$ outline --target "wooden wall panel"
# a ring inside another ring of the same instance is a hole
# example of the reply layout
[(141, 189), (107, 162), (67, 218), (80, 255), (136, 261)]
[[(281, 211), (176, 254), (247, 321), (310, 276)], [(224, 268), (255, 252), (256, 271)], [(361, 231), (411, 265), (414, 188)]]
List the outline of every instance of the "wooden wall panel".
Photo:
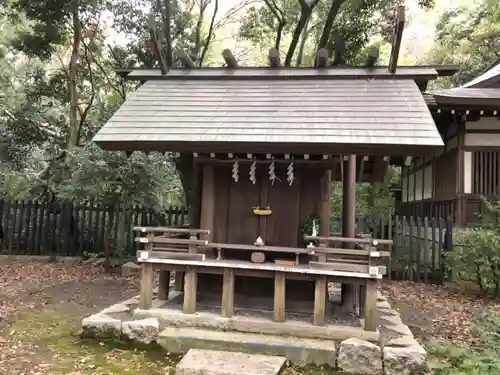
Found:
[(451, 199), (455, 197), (456, 193), (456, 184), (457, 162), (457, 150), (453, 150), (443, 155), (435, 160), (435, 169), (434, 173), (435, 183), (435, 199)]
[(253, 244), (259, 235), (259, 217), (253, 214), (253, 207), (260, 206), (260, 186), (262, 182), (259, 178), (254, 186), (248, 179), (248, 171), (241, 167), (240, 172), (240, 178), (237, 183), (231, 180), (229, 188), (228, 240), (229, 243), (240, 244)]
[(296, 179), (290, 187), (285, 175), (285, 171), (277, 168), (277, 175), (282, 177), (272, 185), (269, 182), (269, 180), (264, 180), (269, 183), (268, 190), (268, 203), (273, 212), (267, 219), (266, 236), (266, 244), (274, 246), (288, 246), (293, 247), (298, 246), (299, 214), (300, 180)]
[(228, 239), (229, 211), (229, 207), (230, 187), (233, 182), (231, 176), (232, 172), (231, 167), (225, 166), (218, 166), (215, 171), (215, 210), (214, 225), (213, 242), (227, 243)]

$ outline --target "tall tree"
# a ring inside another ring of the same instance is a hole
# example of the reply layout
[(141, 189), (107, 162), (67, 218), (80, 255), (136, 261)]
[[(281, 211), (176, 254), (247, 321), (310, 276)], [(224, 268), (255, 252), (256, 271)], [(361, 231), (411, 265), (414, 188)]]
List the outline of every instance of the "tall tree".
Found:
[(434, 45), (428, 57), (429, 63), (444, 64), (458, 64), (460, 68), (459, 72), (450, 78), (442, 79), (437, 82), (438, 87), (458, 86), (467, 82), (481, 73), (500, 58), (500, 5), (498, 1), (484, 0), (473, 7), (460, 7), (448, 10), (442, 14), (436, 27), (436, 33)]
[[(268, 47), (274, 46), (285, 56), (284, 66), (293, 66), (294, 56), (297, 65), (305, 64), (310, 65), (314, 64), (315, 54), (318, 49), (327, 48), (332, 56), (341, 57), (343, 63), (359, 63), (360, 53), (374, 36), (380, 36), (388, 40), (392, 34), (392, 28), (391, 24), (394, 10), (399, 3), (399, 0), (372, 0), (366, 1), (354, 0), (264, 0), (264, 6), (255, 6), (251, 7), (242, 21), (240, 28), (240, 37), (261, 46), (266, 43)], [(433, 0), (418, 1), (422, 7), (429, 8), (435, 4)], [(288, 40), (284, 40), (284, 35), (293, 35)], [(339, 51), (343, 56), (337, 56)]]

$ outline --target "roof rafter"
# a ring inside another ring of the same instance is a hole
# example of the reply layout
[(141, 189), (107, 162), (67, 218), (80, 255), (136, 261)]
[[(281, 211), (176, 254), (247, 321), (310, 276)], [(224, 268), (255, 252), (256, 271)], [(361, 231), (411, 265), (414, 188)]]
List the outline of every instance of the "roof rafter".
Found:
[(396, 10), (395, 25), (393, 37), (389, 62), (389, 71), (394, 74), (396, 71), (399, 55), (402, 38), (404, 28), (405, 20), (405, 6), (398, 6)]

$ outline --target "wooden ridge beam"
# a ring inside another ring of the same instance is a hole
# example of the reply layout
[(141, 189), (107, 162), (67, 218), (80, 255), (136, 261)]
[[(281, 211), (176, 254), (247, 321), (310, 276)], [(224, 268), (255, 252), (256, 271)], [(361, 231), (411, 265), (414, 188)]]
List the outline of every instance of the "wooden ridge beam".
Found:
[(180, 62), (182, 63), (185, 68), (189, 68), (191, 69), (195, 68), (195, 65), (193, 61), (185, 51), (181, 49), (177, 49), (175, 53), (175, 55)]
[(399, 55), (405, 21), (405, 6), (402, 5), (397, 7), (393, 38), (392, 43), (388, 69), (390, 73), (395, 73), (396, 71)]
[(379, 48), (376, 46), (370, 46), (367, 52), (367, 56), (365, 62), (365, 67), (370, 68), (374, 68), (378, 60), (380, 55)]
[(268, 57), (269, 59), (269, 63), (270, 67), (274, 68), (278, 68), (281, 67), (280, 57), (279, 52), (276, 48), (271, 48), (269, 51)]
[(230, 68), (237, 68), (239, 67), (238, 63), (233, 54), (229, 49), (224, 49), (222, 53), (222, 55), (225, 61), (226, 65)]
[(148, 30), (150, 34), (151, 43), (154, 54), (159, 65), (160, 70), (162, 75), (166, 75), (168, 68), (167, 62), (165, 60), (162, 49), (161, 45), (160, 40), (157, 33), (157, 24), (151, 16), (148, 21)]
[(318, 67), (326, 67), (328, 64), (328, 50), (325, 48), (321, 48), (317, 51), (316, 56), (315, 66)]

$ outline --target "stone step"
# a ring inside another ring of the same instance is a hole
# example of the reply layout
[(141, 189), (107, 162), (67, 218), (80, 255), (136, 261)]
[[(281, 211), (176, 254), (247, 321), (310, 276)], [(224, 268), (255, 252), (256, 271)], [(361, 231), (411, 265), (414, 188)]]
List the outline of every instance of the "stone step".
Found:
[(326, 364), (335, 367), (336, 359), (336, 349), (334, 341), (271, 335), (234, 332), (227, 332), (204, 329), (184, 327), (168, 327), (160, 332), (157, 342), (169, 352), (174, 353), (184, 353), (191, 349), (207, 349), (236, 351), (257, 354), (264, 354), (276, 356), (282, 356), (294, 363), (301, 365), (312, 363), (319, 365)]
[(219, 351), (213, 350), (190, 349), (176, 367), (175, 375), (275, 375), (279, 374), (287, 359), (283, 357), (264, 355), (248, 354), (236, 352)]

